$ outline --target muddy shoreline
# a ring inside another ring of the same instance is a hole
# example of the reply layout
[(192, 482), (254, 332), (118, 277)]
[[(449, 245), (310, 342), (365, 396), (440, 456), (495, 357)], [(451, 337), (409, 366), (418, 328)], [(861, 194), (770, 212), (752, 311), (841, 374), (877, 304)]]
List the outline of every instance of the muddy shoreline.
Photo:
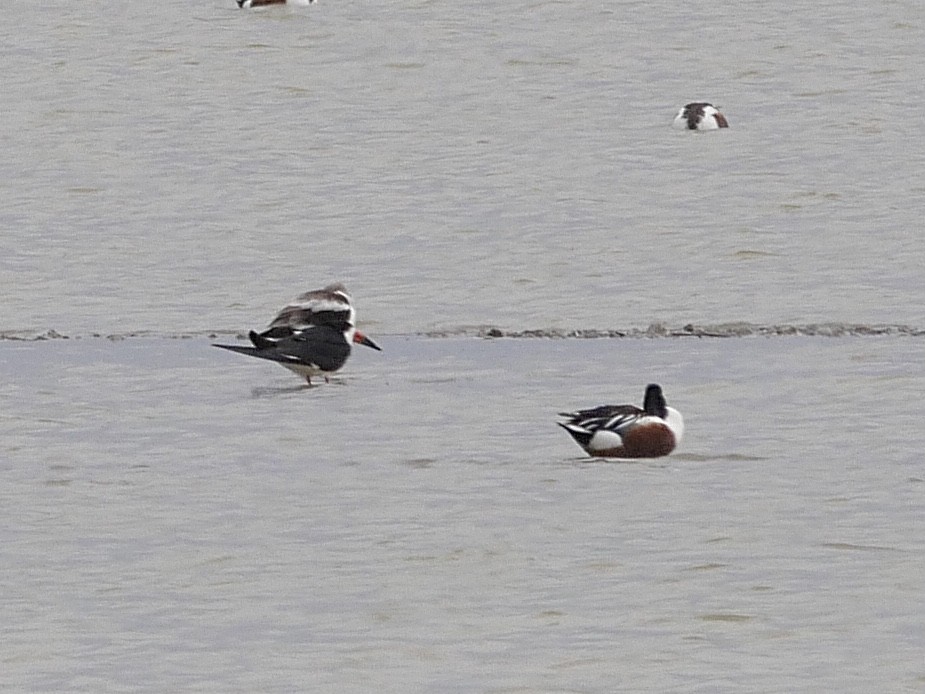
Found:
[[(705, 338), (783, 337), (794, 336), (833, 337), (894, 336), (925, 337), (925, 327), (900, 324), (857, 324), (836, 322), (800, 324), (760, 324), (741, 322), (716, 324), (688, 324), (681, 326), (673, 326), (662, 323), (654, 323), (644, 328), (638, 327), (607, 329), (582, 329), (542, 328), (522, 330), (509, 330), (493, 326), (469, 326), (390, 336), (422, 337), (435, 339), (463, 337), (484, 338), (601, 339)], [(118, 333), (95, 332), (83, 334), (70, 334), (51, 329), (41, 330), (0, 330), (0, 341), (33, 341), (81, 339), (106, 339), (112, 341), (143, 338), (182, 339), (232, 337), (246, 339), (245, 332), (226, 329), (172, 333), (164, 333), (152, 330), (141, 330)], [(384, 331), (378, 335), (391, 335)]]

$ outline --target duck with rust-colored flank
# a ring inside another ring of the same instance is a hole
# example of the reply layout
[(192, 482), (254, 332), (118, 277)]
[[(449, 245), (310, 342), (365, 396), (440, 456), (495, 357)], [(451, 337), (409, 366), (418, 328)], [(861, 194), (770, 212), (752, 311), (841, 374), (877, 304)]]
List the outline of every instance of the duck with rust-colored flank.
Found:
[(597, 457), (632, 458), (653, 458), (667, 455), (673, 451), (680, 442), (684, 429), (683, 417), (676, 409), (667, 406), (661, 387), (657, 384), (651, 384), (646, 387), (643, 409), (632, 405), (604, 405), (591, 409), (561, 413), (568, 421), (559, 423), (589, 455)]

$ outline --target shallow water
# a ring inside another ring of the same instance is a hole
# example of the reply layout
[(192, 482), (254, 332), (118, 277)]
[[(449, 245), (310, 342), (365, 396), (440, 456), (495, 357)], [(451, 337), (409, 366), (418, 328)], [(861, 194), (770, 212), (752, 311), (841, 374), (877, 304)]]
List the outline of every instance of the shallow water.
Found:
[[(231, 1), (96, 4), (7, 0), (0, 29), (4, 122), (0, 138), (0, 337), (68, 336), (49, 340), (0, 339), (0, 635), (0, 691), (712, 692), (923, 690), (922, 416), (925, 251), (919, 234), (925, 155), (920, 146), (925, 23), (918, 3), (600, 3), (548, 1), (483, 5), (413, 0), (382, 4), (326, 0), (307, 8), (239, 12)], [(357, 350), (335, 383), (308, 390), (282, 368), (214, 350), (205, 336), (259, 328), (291, 296), (336, 279), (348, 283), (363, 327), (386, 351)], [(647, 382), (658, 381), (688, 421), (686, 439), (670, 458), (636, 463), (591, 462), (554, 423), (556, 411), (606, 402), (638, 402)], [(733, 127), (703, 136), (669, 128), (677, 107), (696, 98), (719, 103)], [(635, 339), (426, 339), (422, 334), (511, 335), (631, 334)], [(750, 335), (740, 339), (701, 339), (691, 335)]]
[[(0, 169), (2, 330), (57, 330), (65, 334), (239, 330), (262, 321), (294, 294), (340, 278), (352, 289), (368, 329), (396, 334), (490, 324), (506, 329), (602, 329), (741, 320), (762, 324), (831, 321), (925, 325), (920, 277), (925, 255), (919, 232), (925, 153), (918, 147), (925, 24), (915, 1), (870, 6), (840, 1), (729, 6), (713, 3), (508, 3), (489, 6), (440, 2), (359, 3), (323, 2), (312, 7), (240, 12), (231, 1), (132, 3), (103, 15), (93, 3), (11, 1), (0, 33), (6, 95)], [(706, 135), (673, 131), (669, 125), (678, 106), (696, 98), (721, 103), (733, 127)]]
[[(400, 689), (404, 691), (865, 691), (888, 682), (894, 692), (921, 688), (923, 534), (921, 516), (925, 346), (915, 338), (497, 340), (396, 338), (383, 339), (384, 352), (358, 351), (336, 382), (308, 389), (282, 368), (212, 349), (205, 340), (60, 340), (0, 343), (5, 534), (0, 550), (5, 600), (3, 690), (60, 691), (256, 691)], [(629, 463), (592, 461), (554, 424), (556, 411), (603, 402), (636, 401), (655, 374), (666, 384), (668, 400), (686, 414), (687, 433), (678, 452), (667, 459)]]

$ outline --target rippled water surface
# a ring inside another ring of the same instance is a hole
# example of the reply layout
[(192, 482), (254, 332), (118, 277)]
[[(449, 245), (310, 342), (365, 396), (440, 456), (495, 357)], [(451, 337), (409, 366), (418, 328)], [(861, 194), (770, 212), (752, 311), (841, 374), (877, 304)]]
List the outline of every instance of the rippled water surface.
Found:
[[(65, 333), (239, 329), (260, 320), (295, 292), (342, 278), (361, 305), (361, 319), (390, 334), (488, 323), (506, 328), (611, 328), (655, 322), (745, 320), (758, 323), (819, 321), (925, 323), (920, 276), (925, 257), (920, 232), (925, 150), (915, 146), (921, 131), (925, 18), (915, 1), (868, 5), (850, 2), (768, 3), (746, 8), (706, 2), (369, 3), (326, 1), (312, 7), (239, 12), (231, 1), (124, 3), (103, 13), (94, 3), (10, 1), (1, 33), (5, 88), (0, 179), (4, 301), (2, 330), (55, 329)], [(701, 136), (669, 128), (678, 105), (697, 98), (721, 103), (733, 127)]]
[[(114, 4), (6, 0), (0, 32), (3, 79), (0, 179), (0, 338), (67, 335), (68, 340), (0, 340), (0, 689), (5, 691), (812, 692), (920, 691), (925, 688), (922, 524), (925, 254), (921, 239), (925, 14), (918, 3), (509, 2), (492, 4), (324, 0), (310, 7), (239, 11), (232, 0)], [(308, 389), (279, 367), (212, 349), (206, 335), (260, 327), (291, 296), (336, 279), (348, 283), (363, 327), (385, 351), (357, 350), (336, 383)], [(671, 458), (633, 464), (591, 462), (554, 424), (556, 411), (637, 400), (655, 380), (687, 418), (687, 437)], [(561, 340), (425, 338), (424, 333), (647, 332), (653, 335), (769, 333), (776, 337)], [(680, 104), (704, 98), (721, 106), (733, 127), (706, 134), (673, 131), (669, 123)], [(840, 335), (843, 323), (861, 334), (895, 326), (878, 337), (781, 337), (791, 329)], [(94, 335), (148, 334), (124, 341)]]
[[(307, 389), (280, 367), (213, 350), (204, 340), (55, 340), (36, 343), (0, 342), (2, 457), (4, 653), (0, 687), (8, 691), (333, 691), (824, 691), (917, 690), (925, 680), (921, 657), (923, 630), (922, 433), (925, 348), (910, 338), (796, 338), (718, 340), (509, 340), (388, 338), (383, 353), (358, 352), (338, 382)], [(633, 463), (591, 461), (553, 424), (558, 410), (641, 397), (643, 384), (657, 372), (671, 402), (685, 413), (688, 432), (679, 451), (669, 458)]]

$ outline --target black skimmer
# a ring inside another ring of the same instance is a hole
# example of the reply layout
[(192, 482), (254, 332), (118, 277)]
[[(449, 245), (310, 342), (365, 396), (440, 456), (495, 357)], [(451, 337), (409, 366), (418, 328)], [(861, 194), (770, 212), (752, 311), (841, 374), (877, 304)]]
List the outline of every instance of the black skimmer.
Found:
[(249, 337), (253, 346), (244, 346), (215, 344), (216, 347), (276, 362), (306, 379), (310, 386), (312, 376), (323, 375), (327, 383), (330, 374), (339, 370), (347, 362), (354, 342), (381, 351), (380, 347), (355, 327), (355, 312), (351, 298), (343, 284), (335, 283), (324, 288), (302, 294), (282, 309), (263, 332), (249, 331)]
[(729, 127), (728, 122), (722, 113), (710, 103), (702, 102), (694, 102), (686, 105), (680, 109), (673, 122), (673, 127), (680, 129), (705, 131)]
[(635, 458), (651, 458), (669, 455), (680, 442), (685, 428), (681, 413), (667, 405), (660, 386), (656, 384), (649, 384), (646, 389), (643, 409), (633, 405), (603, 406), (591, 409), (559, 414), (569, 419), (566, 423), (558, 422), (589, 455), (600, 457)]

